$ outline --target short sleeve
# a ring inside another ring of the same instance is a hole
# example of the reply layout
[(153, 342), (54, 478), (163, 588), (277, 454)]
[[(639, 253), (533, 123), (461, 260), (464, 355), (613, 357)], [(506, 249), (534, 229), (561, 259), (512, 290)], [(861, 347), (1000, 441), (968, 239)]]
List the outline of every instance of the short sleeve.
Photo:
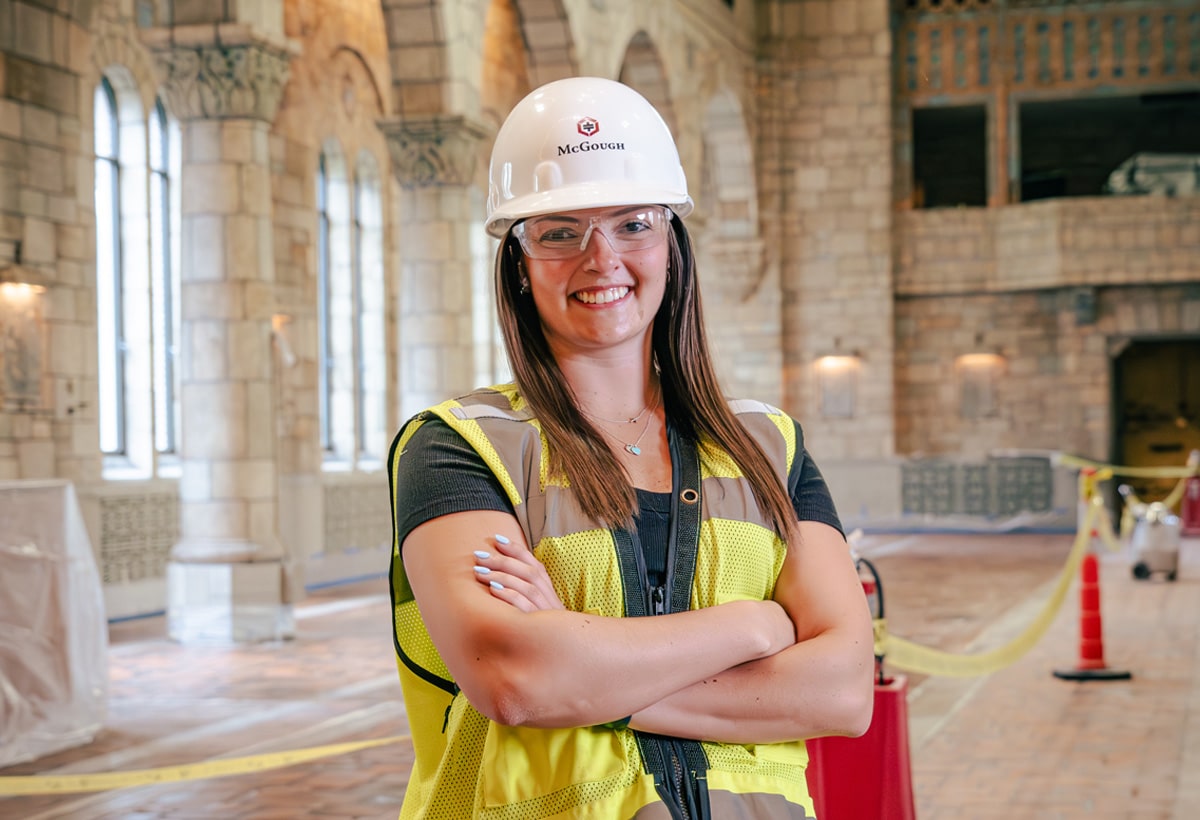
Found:
[(796, 433), (796, 454), (788, 478), (788, 489), (797, 518), (801, 521), (813, 521), (826, 524), (845, 534), (829, 490), (818, 467), (807, 451), (804, 445), (803, 432), (799, 422), (793, 421)]
[(413, 529), (437, 517), (459, 512), (486, 510), (513, 513), (513, 508), (498, 481), (475, 450), (455, 431), (440, 419), (434, 418), (423, 423), (407, 442), (403, 450), (398, 456), (394, 483), (397, 539), (400, 545)]

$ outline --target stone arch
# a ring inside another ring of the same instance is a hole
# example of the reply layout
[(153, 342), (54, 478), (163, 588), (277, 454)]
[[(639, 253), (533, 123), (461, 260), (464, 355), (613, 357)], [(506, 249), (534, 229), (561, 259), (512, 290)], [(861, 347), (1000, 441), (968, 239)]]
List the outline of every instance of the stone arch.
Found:
[(561, 0), (513, 0), (520, 15), (522, 32), (525, 40), (530, 78), (533, 88), (554, 80), (572, 76), (579, 72), (568, 15)]
[[(479, 70), (482, 60), (483, 27), (472, 31), (471, 25), (483, 26), (486, 14), (447, 13), (445, 0), (434, 0), (415, 6), (411, 0), (382, 0), (392, 74), (393, 111), (400, 119), (458, 114), (479, 117), (480, 102), (477, 96)], [(576, 73), (576, 61), (569, 19), (562, 0), (511, 0), (519, 21), (531, 85), (537, 85)]]
[[(135, 40), (130, 26), (100, 18), (94, 26), (92, 45), (92, 63), (93, 73), (88, 77), (89, 87), (99, 82), (101, 76), (108, 76), (115, 86), (119, 80), (126, 101), (131, 94), (137, 97), (144, 112), (152, 109), (156, 96), (162, 96), (166, 105), (167, 101), (166, 95), (160, 95), (161, 81), (149, 52)], [(129, 103), (119, 99), (122, 108)]]
[(679, 136), (675, 113), (665, 70), (657, 47), (648, 33), (644, 30), (639, 30), (628, 43), (618, 76), (619, 81), (633, 88), (643, 95), (660, 112), (677, 141)]
[(711, 97), (705, 109), (701, 131), (703, 164), (697, 200), (698, 222), (705, 226), (703, 241), (706, 252), (716, 258), (729, 282), (735, 283), (739, 298), (743, 300), (751, 298), (761, 285), (764, 266), (758, 214), (758, 202), (753, 147), (739, 98), (727, 89), (722, 89)]
[(342, 102), (350, 118), (355, 119), (355, 113), (352, 109), (365, 100), (371, 110), (363, 112), (373, 120), (385, 115), (386, 100), (379, 82), (369, 63), (361, 53), (351, 47), (342, 45), (335, 50), (330, 61), (329, 71), (341, 74), (343, 83)]
[(693, 228), (705, 296), (710, 333), (724, 341), (713, 351), (719, 372), (730, 393), (759, 396), (774, 404), (782, 400), (779, 375), (782, 371), (781, 318), (777, 276), (771, 277), (764, 260), (764, 244), (760, 231), (753, 145), (740, 98), (726, 87), (722, 87), (705, 100), (697, 100), (700, 172), (692, 187), (697, 204)]
[(533, 88), (527, 59), (524, 36), (521, 26), (521, 17), (514, 0), (489, 0), (485, 22), (483, 46), (483, 65), (480, 79), (481, 99), (481, 118), (485, 124), (497, 130), (513, 106)]

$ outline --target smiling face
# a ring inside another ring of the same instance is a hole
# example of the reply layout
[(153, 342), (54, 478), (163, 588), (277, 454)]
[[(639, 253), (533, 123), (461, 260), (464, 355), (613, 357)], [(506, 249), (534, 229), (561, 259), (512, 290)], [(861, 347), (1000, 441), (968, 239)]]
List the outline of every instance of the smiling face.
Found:
[(649, 349), (650, 330), (664, 295), (669, 247), (666, 240), (671, 212), (659, 206), (623, 207), (592, 209), (530, 218), (515, 231), (523, 247), (531, 291), (546, 339), (556, 357), (581, 353)]

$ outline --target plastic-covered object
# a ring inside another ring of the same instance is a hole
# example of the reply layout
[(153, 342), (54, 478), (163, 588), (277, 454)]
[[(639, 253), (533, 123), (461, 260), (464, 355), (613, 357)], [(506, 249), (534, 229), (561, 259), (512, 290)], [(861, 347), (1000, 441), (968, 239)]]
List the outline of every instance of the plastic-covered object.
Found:
[(0, 768), (91, 742), (105, 721), (108, 695), (107, 630), (103, 593), (91, 546), (72, 484), (62, 481), (0, 482)]

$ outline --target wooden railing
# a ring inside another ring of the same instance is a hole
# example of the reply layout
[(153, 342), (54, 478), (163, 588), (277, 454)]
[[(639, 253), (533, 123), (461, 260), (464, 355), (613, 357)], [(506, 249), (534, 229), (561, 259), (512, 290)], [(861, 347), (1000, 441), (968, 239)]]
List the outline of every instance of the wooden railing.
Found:
[(898, 93), (916, 102), (933, 97), (979, 95), (1004, 87), (1014, 91), (1043, 88), (1070, 89), (1170, 86), (1200, 81), (1200, 9), (1194, 0), (1161, 0), (1155, 3), (1115, 0), (1111, 2), (1044, 2), (1040, 0), (898, 0), (895, 10)]

